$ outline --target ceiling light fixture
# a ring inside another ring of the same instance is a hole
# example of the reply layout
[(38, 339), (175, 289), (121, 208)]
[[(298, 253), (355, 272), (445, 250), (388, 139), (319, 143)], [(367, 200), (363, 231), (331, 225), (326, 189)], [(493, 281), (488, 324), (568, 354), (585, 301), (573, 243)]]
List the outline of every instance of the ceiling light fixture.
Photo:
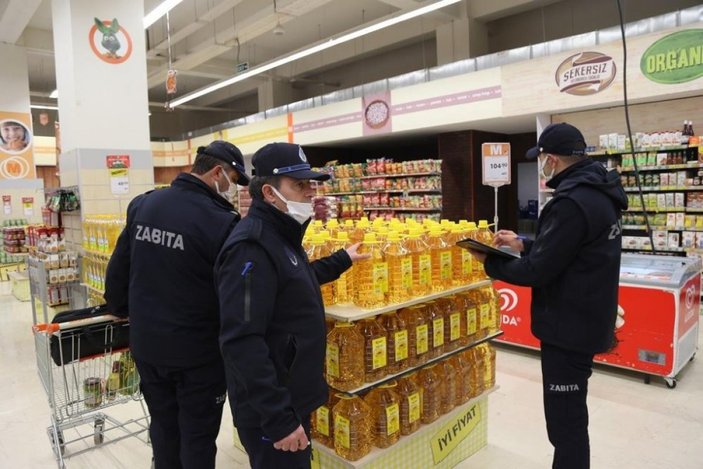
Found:
[(463, 0), (440, 0), (440, 1), (388, 18), (381, 20), (362, 28), (349, 32), (337, 37), (333, 37), (306, 48), (299, 50), (262, 64), (249, 70), (187, 94), (170, 102), (173, 108), (218, 90), (260, 74), (288, 63), (292, 62), (338, 45), (417, 17), (459, 2)]
[(147, 14), (145, 16), (143, 19), (143, 25), (144, 29), (146, 29), (153, 24), (160, 18), (184, 0), (165, 0)]
[(285, 29), (282, 26), (280, 22), (280, 20), (278, 20), (275, 27), (272, 31), (274, 35), (280, 36), (286, 33)]
[(31, 103), (30, 108), (35, 109), (55, 110), (56, 110), (60, 109), (56, 106), (44, 105), (40, 105), (32, 104)]

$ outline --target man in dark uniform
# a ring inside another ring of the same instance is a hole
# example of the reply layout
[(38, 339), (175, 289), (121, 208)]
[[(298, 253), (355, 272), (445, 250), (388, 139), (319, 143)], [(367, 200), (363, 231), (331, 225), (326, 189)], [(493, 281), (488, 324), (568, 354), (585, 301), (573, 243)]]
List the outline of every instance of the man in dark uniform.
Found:
[(253, 157), (254, 175), (248, 190), (253, 200), (248, 216), (230, 234), (217, 259), (215, 273), (220, 302), (221, 328), (220, 342), (228, 380), (228, 393), (236, 427), (254, 469), (287, 468), (310, 468), (310, 413), (328, 400), (328, 389), (323, 374), (326, 340), (323, 302), (319, 285), (334, 280), (352, 265), (353, 260), (364, 257), (356, 253), (358, 244), (310, 264), (301, 243), (312, 213), (311, 199), (314, 193), (310, 180), (325, 181), (329, 175), (312, 171), (301, 146), (287, 143), (274, 143), (262, 147)]
[(541, 213), (534, 242), (524, 241), (513, 232), (505, 230), (497, 231), (494, 240), (496, 245), (509, 246), (524, 253), (521, 259), (513, 260), (472, 252), (480, 261), (484, 261), (487, 274), (493, 278), (519, 285), (532, 287), (531, 322), (532, 333), (541, 341), (544, 409), (549, 439), (554, 447), (553, 469), (587, 469), (590, 465), (590, 450), (588, 430), (587, 385), (591, 374), (594, 354), (608, 351), (614, 342), (621, 250), (621, 211), (627, 208), (627, 199), (616, 171), (607, 172), (601, 164), (588, 158), (585, 153), (586, 143), (580, 131), (568, 123), (546, 126), (536, 146), (527, 152), (527, 159), (539, 158), (540, 174), (554, 191), (552, 200), (547, 203)]
[(228, 199), (235, 184), (248, 185), (242, 153), (229, 142), (215, 141), (206, 147), (200, 147), (190, 174), (180, 173), (169, 188), (152, 191), (135, 198), (128, 207), (126, 227), (121, 234), (107, 268), (105, 299), (112, 313), (130, 318), (130, 345), (141, 379), (141, 387), (151, 415), (150, 433), (156, 469), (215, 468), (216, 443), (226, 392), (226, 383), (219, 345), (219, 310), (212, 270), (219, 250), (240, 217)]

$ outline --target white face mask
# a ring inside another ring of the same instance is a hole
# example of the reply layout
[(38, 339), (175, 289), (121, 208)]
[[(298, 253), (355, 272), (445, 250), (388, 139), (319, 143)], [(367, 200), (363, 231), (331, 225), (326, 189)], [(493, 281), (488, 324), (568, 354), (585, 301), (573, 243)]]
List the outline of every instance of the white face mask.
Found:
[(215, 186), (217, 193), (227, 201), (231, 203), (234, 199), (236, 190), (235, 185), (231, 180), (225, 171), (223, 170), (223, 174), (228, 182), (229, 186), (227, 191), (220, 191), (219, 185), (217, 181), (215, 181)]
[(286, 213), (301, 224), (301, 225), (311, 218), (314, 212), (313, 207), (311, 202), (300, 202), (290, 201), (285, 198), (275, 187), (271, 186), (274, 192), (287, 206), (288, 212)]
[(545, 167), (548, 159), (545, 155), (545, 158), (538, 161), (538, 170), (540, 177), (545, 178), (543, 179), (547, 180), (551, 179), (554, 175), (555, 170), (554, 166), (552, 166), (550, 174), (548, 176), (545, 172)]

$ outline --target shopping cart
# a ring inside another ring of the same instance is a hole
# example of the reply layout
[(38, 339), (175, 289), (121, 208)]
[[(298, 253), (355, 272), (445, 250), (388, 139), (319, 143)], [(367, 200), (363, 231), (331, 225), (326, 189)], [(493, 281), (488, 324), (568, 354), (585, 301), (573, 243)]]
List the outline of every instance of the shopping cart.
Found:
[[(61, 323), (37, 324), (33, 326), (36, 349), (38, 373), (47, 395), (51, 412), (51, 425), (46, 429), (59, 467), (65, 469), (65, 458), (83, 453), (96, 447), (116, 442), (129, 437), (136, 437), (148, 444), (149, 415), (139, 390), (139, 377), (129, 350), (125, 347), (128, 328), (128, 322), (111, 315), (103, 315)], [(119, 420), (105, 413), (106, 408), (115, 408), (110, 412), (126, 416), (127, 420)], [(135, 408), (115, 406), (137, 401), (140, 407)]]

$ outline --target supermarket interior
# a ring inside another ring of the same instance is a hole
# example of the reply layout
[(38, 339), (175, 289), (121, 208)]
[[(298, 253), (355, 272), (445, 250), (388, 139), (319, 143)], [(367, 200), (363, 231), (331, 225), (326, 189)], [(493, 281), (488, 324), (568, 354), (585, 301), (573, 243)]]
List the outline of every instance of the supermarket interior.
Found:
[[(299, 166), (329, 175), (326, 181), (313, 181), (312, 216), (301, 243), (311, 263), (358, 243), (363, 257), (337, 279), (320, 286), (319, 325), (325, 315), (324, 378), (330, 388), (327, 402), (311, 413), (311, 468), (393, 468), (534, 469), (552, 467), (554, 452), (545, 423), (540, 343), (531, 330), (540, 290), (490, 277), (482, 263), (456, 243), (469, 238), (492, 246), (497, 229), (512, 230), (527, 243), (539, 236), (539, 218), (556, 198), (541, 161), (525, 156), (549, 125), (566, 122), (582, 131), (587, 157), (623, 187), (628, 206), (610, 237), (622, 238), (613, 349), (596, 354), (588, 388), (590, 468), (693, 469), (703, 468), (703, 367), (696, 355), (703, 333), (700, 326), (703, 255), (703, 147), (696, 132), (703, 118), (703, 3), (690, 0), (248, 0), (150, 0), (123, 2), (104, 0), (0, 0), (0, 174), (0, 367), (7, 383), (0, 388), (0, 467), (17, 468), (153, 468), (149, 412), (129, 343), (129, 323), (110, 316), (104, 306), (108, 263), (126, 224), (126, 208), (140, 193), (167, 191), (212, 141), (223, 140), (239, 148), (247, 174), (252, 176), (253, 154), (272, 141), (301, 145)], [(217, 442), (217, 468), (251, 467), (226, 403)], [(210, 196), (226, 198), (244, 218), (257, 216), (257, 193), (242, 184), (223, 193), (215, 182)], [(151, 227), (136, 236), (153, 244), (177, 248), (182, 236)], [(64, 324), (62, 313), (90, 308), (92, 314)], [(579, 284), (572, 296), (595, 295)]]

